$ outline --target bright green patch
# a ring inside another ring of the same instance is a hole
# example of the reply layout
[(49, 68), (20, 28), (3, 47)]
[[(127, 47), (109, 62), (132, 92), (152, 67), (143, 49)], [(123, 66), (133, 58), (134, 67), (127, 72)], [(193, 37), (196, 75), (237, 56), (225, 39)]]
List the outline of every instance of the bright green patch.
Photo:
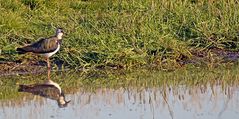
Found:
[(16, 54), (15, 49), (25, 44), (35, 41), (40, 37), (44, 37), (53, 34), (56, 27), (63, 27), (67, 33), (64, 37), (63, 45), (60, 52), (53, 57), (58, 60), (63, 60), (68, 65), (75, 68), (89, 66), (93, 66), (97, 64), (105, 65), (110, 64), (122, 65), (127, 67), (131, 67), (154, 63), (161, 66), (162, 62), (170, 64), (177, 61), (180, 55), (191, 57), (190, 49), (200, 48), (200, 50), (214, 46), (221, 48), (233, 50), (238, 50), (239, 9), (239, 4), (233, 0), (228, 1), (222, 0), (209, 1), (207, 0), (161, 0), (157, 1), (141, 0), (123, 0), (119, 1), (105, 0), (63, 0), (65, 1), (53, 0), (48, 1), (42, 0), (1, 0), (0, 5), (0, 60), (15, 61), (24, 57)]

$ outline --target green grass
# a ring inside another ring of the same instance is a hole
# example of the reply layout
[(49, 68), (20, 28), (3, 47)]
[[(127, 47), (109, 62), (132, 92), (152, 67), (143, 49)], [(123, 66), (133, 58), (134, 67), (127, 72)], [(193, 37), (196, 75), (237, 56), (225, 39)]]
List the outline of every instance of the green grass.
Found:
[(156, 64), (160, 66), (164, 64), (175, 65), (177, 60), (182, 55), (192, 58), (191, 49), (197, 49), (202, 50), (213, 46), (236, 51), (239, 47), (238, 45), (239, 35), (239, 6), (238, 1), (234, 0), (160, 0), (156, 1), (146, 0), (119, 0), (84, 0), (80, 1), (76, 0), (66, 0), (62, 1), (56, 0), (47, 1), (43, 0), (1, 0), (0, 5), (0, 60), (11, 61), (22, 60), (25, 56), (16, 55), (15, 49), (25, 44), (36, 41), (38, 38), (48, 36), (53, 34), (56, 27), (63, 27), (66, 33), (60, 53), (54, 56), (54, 59), (63, 61), (69, 66), (75, 68), (111, 64), (120, 65), (124, 67), (132, 67), (150, 64)]

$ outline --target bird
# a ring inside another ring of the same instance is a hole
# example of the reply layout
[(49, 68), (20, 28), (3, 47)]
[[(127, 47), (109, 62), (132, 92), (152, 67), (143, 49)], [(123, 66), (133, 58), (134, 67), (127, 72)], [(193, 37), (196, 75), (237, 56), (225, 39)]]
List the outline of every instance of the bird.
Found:
[(51, 99), (57, 101), (59, 107), (61, 108), (66, 107), (71, 100), (66, 101), (66, 98), (64, 92), (61, 88), (58, 83), (54, 82), (51, 80), (47, 80), (46, 82), (39, 84), (32, 84), (26, 85), (20, 84), (18, 90), (18, 92), (26, 92), (30, 93), (34, 95), (38, 95), (42, 97)]
[[(29, 45), (18, 48), (16, 50), (18, 54), (24, 54), (30, 52), (35, 53), (33, 54), (38, 54), (46, 58), (47, 65), (48, 69), (48, 72), (49, 72), (51, 68), (49, 58), (50, 57), (59, 51), (63, 36), (64, 33), (62, 28), (57, 28), (56, 31), (55, 35), (47, 38), (42, 38), (35, 42)], [(48, 73), (48, 78), (49, 76), (49, 74), (51, 73)]]

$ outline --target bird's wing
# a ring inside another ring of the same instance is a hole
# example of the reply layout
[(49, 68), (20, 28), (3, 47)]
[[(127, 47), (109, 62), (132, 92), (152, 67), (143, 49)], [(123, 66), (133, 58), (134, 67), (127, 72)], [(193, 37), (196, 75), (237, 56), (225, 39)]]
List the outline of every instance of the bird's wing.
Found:
[(19, 87), (18, 91), (21, 92), (26, 92), (31, 93), (35, 95), (38, 95), (43, 97), (48, 98), (55, 100), (57, 100), (60, 95), (60, 92), (58, 88), (53, 85), (45, 84), (34, 84), (30, 85), (19, 85)]
[(23, 48), (25, 50), (29, 52), (38, 53), (45, 53), (52, 52), (57, 49), (58, 45), (58, 41), (57, 37), (51, 37), (49, 38), (45, 38), (41, 39), (38, 41), (30, 45)]

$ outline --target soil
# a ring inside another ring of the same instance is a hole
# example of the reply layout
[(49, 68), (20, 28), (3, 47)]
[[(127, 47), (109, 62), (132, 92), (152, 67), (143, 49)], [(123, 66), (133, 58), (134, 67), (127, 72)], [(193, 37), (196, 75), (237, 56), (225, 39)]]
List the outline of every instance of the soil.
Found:
[[(183, 66), (187, 64), (200, 64), (200, 62), (208, 63), (212, 63), (212, 60), (215, 64), (219, 64), (218, 65), (224, 62), (237, 62), (239, 58), (239, 51), (230, 51), (217, 48), (212, 48), (212, 49), (200, 51), (198, 50), (191, 51), (192, 56), (191, 58), (181, 55), (176, 61)], [(32, 61), (27, 60), (29, 61), (14, 61), (10, 62), (6, 61), (0, 61), (0, 76), (20, 75), (25, 74), (37, 74), (46, 73), (47, 71), (47, 66), (46, 62), (42, 61), (30, 60)], [(114, 69), (120, 69), (125, 68), (121, 65), (117, 65), (107, 64), (105, 65)], [(61, 69), (62, 64), (63, 66), (63, 61), (53, 61), (52, 63), (57, 65), (58, 69)], [(100, 69), (104, 69), (105, 66), (99, 66), (97, 67), (94, 68)], [(220, 59), (218, 60), (214, 60), (218, 58)]]
[(18, 62), (0, 62), (0, 76), (18, 75), (25, 74), (38, 74), (43, 73), (47, 71), (47, 66), (46, 68), (45, 64), (42, 64), (38, 62), (31, 61), (29, 62), (22, 63)]

